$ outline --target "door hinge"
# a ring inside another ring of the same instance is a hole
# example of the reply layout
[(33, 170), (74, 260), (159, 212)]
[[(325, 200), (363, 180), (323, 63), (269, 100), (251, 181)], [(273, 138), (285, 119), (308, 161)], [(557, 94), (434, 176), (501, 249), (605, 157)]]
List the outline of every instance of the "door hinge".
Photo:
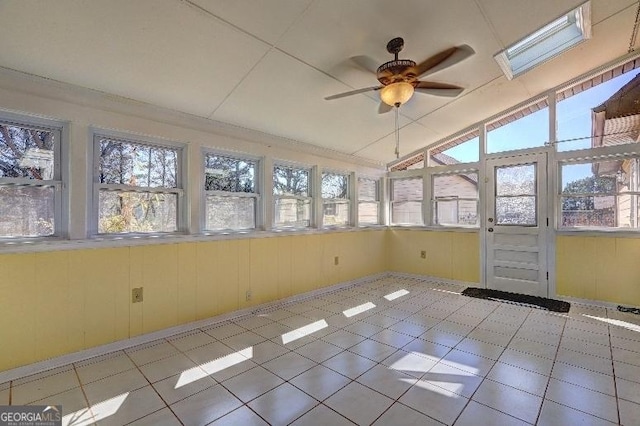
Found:
[(548, 228), (549, 224), (549, 219), (547, 216), (546, 221), (546, 225)]
[(546, 279), (549, 280), (549, 274), (550, 273), (546, 272)]

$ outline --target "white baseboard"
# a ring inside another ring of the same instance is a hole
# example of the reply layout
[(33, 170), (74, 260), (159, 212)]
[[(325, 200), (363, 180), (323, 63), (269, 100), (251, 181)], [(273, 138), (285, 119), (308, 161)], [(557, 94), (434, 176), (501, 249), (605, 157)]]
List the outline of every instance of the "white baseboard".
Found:
[(211, 326), (224, 321), (234, 319), (260, 311), (264, 311), (350, 287), (363, 284), (390, 276), (385, 272), (345, 282), (289, 297), (205, 319), (180, 325), (103, 345), (49, 359), (13, 369), (0, 372), (0, 384), (19, 378), (35, 374), (109, 353), (126, 349), (160, 339), (167, 338), (177, 334)]

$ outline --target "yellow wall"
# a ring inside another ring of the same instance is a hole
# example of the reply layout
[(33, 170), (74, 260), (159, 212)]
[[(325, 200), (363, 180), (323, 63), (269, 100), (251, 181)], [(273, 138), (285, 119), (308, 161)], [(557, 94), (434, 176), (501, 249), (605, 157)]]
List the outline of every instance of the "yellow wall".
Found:
[(636, 306), (640, 305), (640, 241), (634, 238), (564, 236), (557, 236), (556, 257), (557, 293), (561, 295), (585, 299), (590, 299)]
[[(0, 255), (0, 371), (232, 311), (271, 301), (387, 270), (384, 230), (290, 235), (265, 238), (167, 244)], [(144, 303), (131, 304), (131, 288), (144, 287)], [(247, 289), (252, 291), (252, 302), (244, 301)], [(334, 265), (334, 256), (339, 256), (339, 265)]]
[[(400, 229), (393, 229), (388, 231), (387, 249), (389, 254), (389, 269), (392, 271), (424, 275), (442, 278), (476, 283), (480, 282), (479, 274), (480, 268), (479, 263), (480, 257), (479, 236), (478, 232), (464, 232)], [(426, 251), (426, 258), (422, 260), (421, 255), (422, 250)]]

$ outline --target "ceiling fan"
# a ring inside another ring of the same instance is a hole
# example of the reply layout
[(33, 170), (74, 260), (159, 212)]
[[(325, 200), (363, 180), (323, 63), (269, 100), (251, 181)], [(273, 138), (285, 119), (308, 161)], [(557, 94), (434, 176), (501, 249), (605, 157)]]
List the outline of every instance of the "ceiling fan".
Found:
[(389, 41), (386, 47), (388, 52), (395, 56), (393, 60), (376, 67), (374, 59), (364, 56), (358, 56), (350, 59), (361, 67), (376, 74), (377, 78), (381, 85), (354, 90), (325, 97), (326, 100), (331, 100), (371, 91), (381, 91), (380, 96), (382, 101), (379, 108), (379, 113), (384, 113), (407, 102), (412, 96), (415, 91), (437, 96), (456, 97), (465, 89), (451, 84), (423, 81), (419, 80), (419, 78), (436, 72), (458, 63), (474, 54), (474, 50), (469, 45), (462, 45), (444, 50), (417, 64), (412, 60), (398, 58), (398, 54), (404, 48), (404, 41), (400, 36)]

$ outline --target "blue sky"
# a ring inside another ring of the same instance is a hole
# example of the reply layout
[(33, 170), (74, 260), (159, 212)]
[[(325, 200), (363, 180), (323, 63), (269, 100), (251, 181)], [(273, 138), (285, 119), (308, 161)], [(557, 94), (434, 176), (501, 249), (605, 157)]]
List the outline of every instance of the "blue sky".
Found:
[[(591, 125), (591, 109), (603, 102), (639, 73), (640, 69), (636, 69), (562, 101), (557, 104), (557, 138), (559, 151), (566, 151), (586, 148), (590, 147)], [(487, 152), (492, 153), (541, 146), (548, 140), (548, 109), (543, 109), (507, 125), (489, 132), (487, 136)], [(477, 137), (465, 143), (443, 152), (461, 162), (472, 162), (478, 160), (479, 141)], [(580, 166), (571, 167), (570, 174), (563, 177), (563, 187), (566, 182), (583, 178), (592, 175), (590, 163)], [(587, 138), (582, 140), (562, 142), (573, 138)]]

